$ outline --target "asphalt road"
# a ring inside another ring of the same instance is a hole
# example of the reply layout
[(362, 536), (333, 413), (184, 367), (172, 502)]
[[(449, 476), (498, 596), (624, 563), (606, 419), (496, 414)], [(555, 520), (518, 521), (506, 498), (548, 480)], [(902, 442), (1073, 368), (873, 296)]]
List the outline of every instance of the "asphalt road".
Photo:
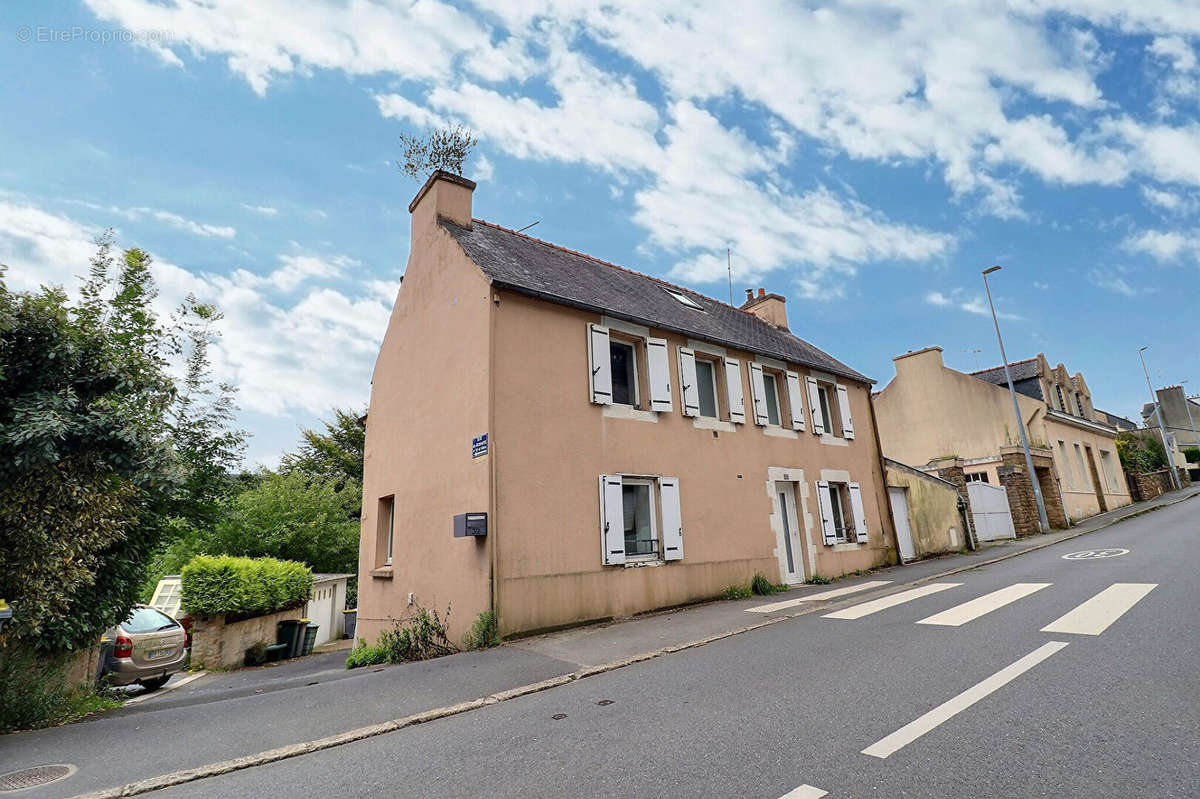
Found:
[[(1200, 797), (1200, 587), (1200, 500), (1192, 500), (1046, 549), (936, 582), (959, 584), (859, 618), (829, 618), (817, 613), (500, 704), (337, 748), (154, 793), (153, 797), (322, 796), (717, 797), (833, 797)], [(1145, 594), (1098, 635), (1041, 630), (1115, 584), (1137, 584)], [(1027, 583), (1050, 584), (956, 627), (914, 623), (998, 590)], [(863, 753), (965, 691), (968, 700), (884, 759)], [(1100, 548), (1127, 548), (1128, 554), (1096, 560), (1064, 561), (1063, 553)], [(1015, 669), (1021, 672), (999, 687), (990, 684)], [(857, 604), (850, 596), (838, 608)]]

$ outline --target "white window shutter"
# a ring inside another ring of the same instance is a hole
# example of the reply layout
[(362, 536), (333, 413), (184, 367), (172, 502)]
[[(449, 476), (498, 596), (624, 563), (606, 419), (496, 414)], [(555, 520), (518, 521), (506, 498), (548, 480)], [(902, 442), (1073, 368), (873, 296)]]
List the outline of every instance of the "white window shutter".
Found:
[(601, 475), (599, 479), (600, 501), (600, 523), (602, 536), (603, 560), (604, 565), (619, 565), (625, 563), (625, 553), (622, 482), (620, 475)]
[(851, 415), (847, 387), (838, 383), (836, 387), (842, 424), (842, 428), (843, 436), (847, 439), (854, 439), (854, 429)]
[(611, 359), (608, 327), (589, 323), (588, 328), (588, 345), (591, 403), (606, 405), (612, 404), (612, 388)]
[(826, 430), (825, 420), (820, 405), (820, 399), (817, 381), (811, 377), (806, 378), (809, 402), (814, 434), (821, 435), (825, 434)]
[(699, 415), (699, 399), (694, 351), (688, 348), (680, 347), (678, 351), (679, 355), (681, 407), (684, 416), (693, 417)]
[(678, 478), (663, 477), (659, 481), (663, 548), (662, 559), (666, 561), (681, 560), (683, 556), (681, 509)]
[(849, 483), (849, 490), (854, 519), (857, 543), (868, 543), (868, 538), (866, 520), (863, 504), (860, 484), (856, 483)]
[(836, 530), (833, 519), (829, 483), (825, 481), (817, 481), (817, 493), (818, 505), (824, 544), (833, 546), (836, 542)]
[(649, 390), (650, 394), (650, 407), (652, 411), (663, 412), (668, 412), (672, 410), (669, 363), (667, 342), (662, 339), (647, 338), (645, 341), (647, 357)]
[(744, 395), (739, 361), (731, 358), (725, 358), (725, 379), (730, 417), (730, 421), (737, 423), (744, 423), (746, 418)]
[(765, 398), (765, 388), (762, 365), (754, 362), (749, 363), (750, 376), (751, 398), (755, 425), (766, 426), (769, 421)]
[(796, 372), (787, 372), (785, 376), (793, 429), (799, 431), (805, 431), (804, 400), (802, 394), (799, 376)]

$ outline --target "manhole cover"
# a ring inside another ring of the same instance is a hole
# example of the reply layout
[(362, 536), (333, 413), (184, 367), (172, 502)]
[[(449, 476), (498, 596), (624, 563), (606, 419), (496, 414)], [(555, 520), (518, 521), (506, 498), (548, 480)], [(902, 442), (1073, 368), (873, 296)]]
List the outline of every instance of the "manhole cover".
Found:
[(10, 792), (44, 785), (70, 776), (75, 770), (74, 766), (63, 764), (53, 764), (33, 767), (0, 775), (0, 792)]
[(1072, 560), (1086, 560), (1107, 558), (1120, 556), (1129, 553), (1129, 549), (1119, 548), (1110, 548), (1106, 549), (1088, 550), (1071, 553), (1062, 556), (1063, 559)]

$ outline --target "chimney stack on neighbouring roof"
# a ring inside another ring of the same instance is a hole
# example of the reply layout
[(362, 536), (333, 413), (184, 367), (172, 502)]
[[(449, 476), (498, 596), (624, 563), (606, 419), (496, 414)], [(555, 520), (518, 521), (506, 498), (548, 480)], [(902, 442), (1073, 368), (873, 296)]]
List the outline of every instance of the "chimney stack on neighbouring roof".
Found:
[(781, 295), (773, 293), (767, 294), (764, 288), (759, 288), (757, 296), (755, 296), (752, 289), (746, 289), (747, 299), (740, 309), (749, 311), (773, 326), (784, 330), (788, 330), (785, 305), (786, 299)]
[(419, 234), (432, 229), (441, 218), (466, 229), (472, 228), (472, 195), (476, 185), (473, 181), (443, 170), (437, 170), (430, 176), (409, 205), (409, 210), (412, 215), (412, 241), (417, 240)]

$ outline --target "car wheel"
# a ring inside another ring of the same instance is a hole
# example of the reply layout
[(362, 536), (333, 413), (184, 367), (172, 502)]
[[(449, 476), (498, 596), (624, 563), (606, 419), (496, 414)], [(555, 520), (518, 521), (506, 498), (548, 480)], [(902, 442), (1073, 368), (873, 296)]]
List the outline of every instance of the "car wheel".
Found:
[(166, 675), (151, 679), (140, 680), (139, 684), (143, 686), (147, 692), (157, 690), (162, 687), (169, 680), (169, 676)]

